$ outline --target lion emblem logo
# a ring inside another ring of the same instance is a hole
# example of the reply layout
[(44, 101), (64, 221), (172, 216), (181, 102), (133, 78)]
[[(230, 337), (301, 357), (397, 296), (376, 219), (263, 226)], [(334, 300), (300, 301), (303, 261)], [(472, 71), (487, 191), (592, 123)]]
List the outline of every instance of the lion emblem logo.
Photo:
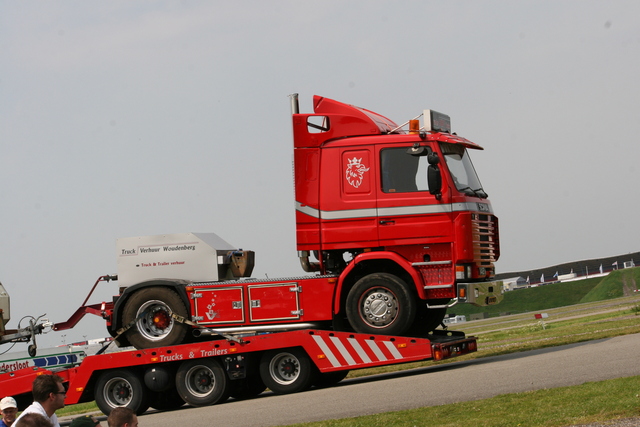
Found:
[(366, 173), (370, 169), (361, 163), (362, 158), (358, 158), (354, 157), (353, 159), (348, 159), (348, 165), (346, 171), (346, 178), (348, 183), (355, 188), (358, 188), (362, 184), (365, 171)]

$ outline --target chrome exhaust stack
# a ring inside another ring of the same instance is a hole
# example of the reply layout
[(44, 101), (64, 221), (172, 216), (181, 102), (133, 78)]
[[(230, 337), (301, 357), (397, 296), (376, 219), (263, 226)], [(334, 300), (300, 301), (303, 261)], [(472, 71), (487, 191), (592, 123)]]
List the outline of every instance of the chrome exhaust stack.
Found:
[(291, 103), (291, 108), (292, 114), (299, 114), (299, 110), (298, 93), (294, 93), (289, 95)]

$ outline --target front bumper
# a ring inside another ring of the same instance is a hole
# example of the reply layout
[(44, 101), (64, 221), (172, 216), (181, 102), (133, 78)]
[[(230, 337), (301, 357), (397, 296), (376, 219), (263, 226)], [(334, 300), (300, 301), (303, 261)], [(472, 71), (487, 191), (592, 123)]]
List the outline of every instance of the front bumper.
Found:
[(457, 297), (459, 303), (469, 303), (480, 307), (499, 304), (503, 298), (503, 281), (484, 282), (464, 283), (457, 283)]

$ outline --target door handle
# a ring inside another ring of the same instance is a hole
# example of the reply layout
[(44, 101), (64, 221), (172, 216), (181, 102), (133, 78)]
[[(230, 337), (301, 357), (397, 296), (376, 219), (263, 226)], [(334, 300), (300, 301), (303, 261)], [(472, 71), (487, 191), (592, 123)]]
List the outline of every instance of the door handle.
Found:
[(395, 223), (395, 221), (393, 220), (381, 220), (378, 222), (382, 225), (394, 225)]

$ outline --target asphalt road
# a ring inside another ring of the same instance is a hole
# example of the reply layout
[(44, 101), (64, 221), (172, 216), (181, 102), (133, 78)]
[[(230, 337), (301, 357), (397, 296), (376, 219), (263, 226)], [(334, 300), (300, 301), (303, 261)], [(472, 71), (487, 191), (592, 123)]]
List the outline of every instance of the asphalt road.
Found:
[(640, 375), (640, 333), (608, 339), (462, 362), (344, 381), (335, 387), (282, 396), (264, 392), (260, 397), (245, 401), (230, 401), (218, 405), (201, 408), (184, 408), (174, 412), (148, 413), (138, 418), (141, 426), (168, 427), (183, 425), (193, 427), (218, 425), (227, 427), (238, 426), (247, 427), (278, 426), (296, 423), (348, 417), (482, 399), (502, 394), (573, 385), (621, 377)]

